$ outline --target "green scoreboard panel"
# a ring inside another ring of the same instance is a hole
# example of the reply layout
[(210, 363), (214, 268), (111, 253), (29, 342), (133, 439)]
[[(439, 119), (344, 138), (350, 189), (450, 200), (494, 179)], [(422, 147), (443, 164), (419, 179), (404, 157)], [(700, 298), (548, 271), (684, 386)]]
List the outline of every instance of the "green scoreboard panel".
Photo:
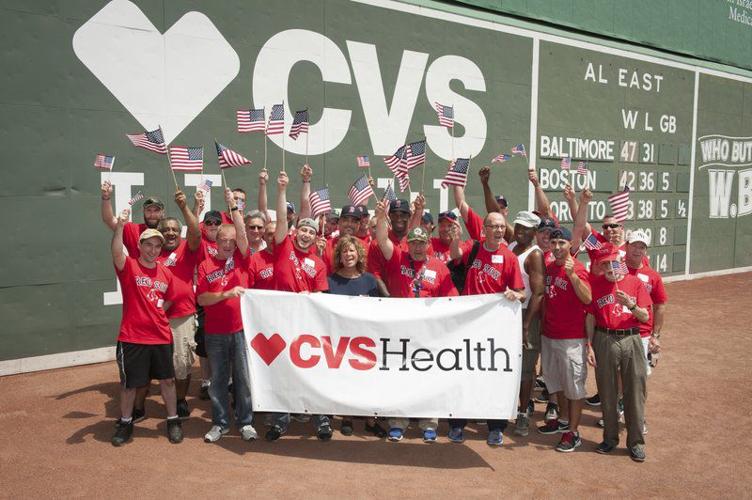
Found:
[[(548, 192), (555, 212), (563, 223), (572, 221), (572, 216), (560, 193), (568, 183), (579, 192), (587, 187), (593, 191), (594, 197), (588, 212), (588, 219), (595, 228), (609, 211), (607, 196), (627, 186), (630, 190), (630, 204), (626, 229), (642, 228), (651, 236), (650, 261), (652, 266), (663, 274), (681, 273), (685, 269), (692, 130), (694, 72), (632, 58), (619, 56), (548, 42), (540, 42), (540, 55), (537, 137), (538, 141), (538, 170), (542, 188)], [(561, 168), (561, 158), (571, 157), (571, 166), (568, 171)], [(576, 174), (579, 162), (584, 162), (588, 170), (587, 174)]]

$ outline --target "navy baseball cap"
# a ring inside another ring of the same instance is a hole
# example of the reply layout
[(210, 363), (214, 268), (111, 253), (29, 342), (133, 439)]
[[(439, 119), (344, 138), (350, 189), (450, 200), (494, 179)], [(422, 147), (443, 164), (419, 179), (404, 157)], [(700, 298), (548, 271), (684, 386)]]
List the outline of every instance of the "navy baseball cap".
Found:
[(550, 232), (549, 240), (554, 240), (561, 239), (571, 241), (572, 236), (571, 232), (567, 228), (563, 227), (558, 227), (554, 229)]
[(432, 214), (428, 212), (424, 212), (422, 216), (422, 222), (426, 224), (433, 224), (434, 222)]
[(409, 214), (411, 213), (409, 204), (407, 200), (401, 199), (397, 199), (390, 202), (390, 212), (401, 212)]
[(439, 213), (438, 218), (439, 222), (443, 219), (448, 219), (453, 221), (457, 221), (457, 216), (455, 212), (451, 211), (447, 211)]
[(222, 216), (220, 212), (216, 210), (210, 210), (212, 211), (207, 211), (204, 216), (203, 221), (205, 223), (211, 220), (217, 222), (222, 222)]
[(552, 230), (557, 228), (556, 222), (551, 218), (549, 217), (541, 217), (541, 220), (539, 225), (538, 226), (538, 231)]
[(342, 207), (340, 214), (340, 218), (345, 217), (352, 217), (358, 219), (362, 217), (363, 213), (362, 206), (346, 205)]

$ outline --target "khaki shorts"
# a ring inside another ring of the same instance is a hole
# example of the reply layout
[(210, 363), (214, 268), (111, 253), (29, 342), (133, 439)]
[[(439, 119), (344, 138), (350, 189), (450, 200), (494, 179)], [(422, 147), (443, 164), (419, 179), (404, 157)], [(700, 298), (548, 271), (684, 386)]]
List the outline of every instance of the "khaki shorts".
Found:
[(191, 371), (194, 360), (193, 352), (196, 346), (194, 339), (196, 327), (194, 314), (182, 317), (170, 319), (170, 324), (173, 336), (173, 344), (174, 348), (173, 355), (173, 362), (176, 379), (181, 380), (187, 379)]
[[(523, 344), (522, 355), (521, 381), (531, 381), (535, 376), (535, 369), (540, 349), (540, 322), (537, 315), (531, 322), (528, 332), (528, 340), (527, 344)], [(525, 313), (523, 309), (523, 318)]]
[(578, 400), (586, 397), (587, 359), (587, 339), (551, 339), (542, 335), (541, 340), (541, 355), (543, 371), (545, 375), (547, 390), (551, 393), (563, 391), (566, 398), (570, 400)]

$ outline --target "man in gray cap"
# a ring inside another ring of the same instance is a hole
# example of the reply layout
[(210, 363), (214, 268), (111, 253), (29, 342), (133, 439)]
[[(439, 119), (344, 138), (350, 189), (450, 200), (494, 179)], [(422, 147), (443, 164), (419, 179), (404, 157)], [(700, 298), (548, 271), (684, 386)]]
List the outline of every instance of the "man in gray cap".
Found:
[[(156, 229), (160, 221), (165, 215), (164, 209), (165, 209), (164, 203), (155, 196), (150, 196), (143, 201), (143, 223), (127, 222), (123, 228), (123, 243), (129, 255), (134, 258), (138, 258), (139, 254), (139, 235), (148, 228)], [(101, 187), (101, 218), (105, 225), (114, 231), (118, 223), (118, 219), (114, 214), (112, 206), (110, 202), (113, 190), (111, 183), (106, 180)]]

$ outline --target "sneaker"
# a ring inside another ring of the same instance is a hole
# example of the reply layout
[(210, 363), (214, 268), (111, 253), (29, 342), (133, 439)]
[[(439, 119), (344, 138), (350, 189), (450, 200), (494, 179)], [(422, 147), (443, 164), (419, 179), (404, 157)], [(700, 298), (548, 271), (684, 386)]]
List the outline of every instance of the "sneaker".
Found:
[(541, 392), (541, 393), (535, 396), (535, 401), (541, 403), (548, 403), (549, 401), (549, 395), (548, 390), (544, 388)]
[(518, 413), (516, 421), (516, 427), (515, 425), (514, 433), (519, 436), (527, 436), (529, 433), (529, 416), (525, 413)]
[(538, 427), (538, 431), (542, 434), (548, 435), (566, 432), (569, 430), (569, 426), (568, 422), (562, 422), (556, 419), (551, 419), (546, 421), (545, 425)]
[(190, 409), (186, 400), (182, 399), (177, 401), (177, 414), (180, 419), (187, 419), (190, 415)]
[(229, 429), (221, 427), (217, 425), (215, 425), (205, 434), (204, 438), (205, 442), (210, 443), (218, 441), (221, 437), (229, 432)]
[(630, 457), (633, 461), (638, 462), (644, 462), (646, 458), (646, 454), (642, 445), (636, 445), (631, 447), (629, 451), (630, 453)]
[(571, 452), (582, 445), (582, 442), (579, 433), (569, 432), (565, 432), (562, 437), (559, 443), (555, 449), (560, 452)]
[(596, 449), (596, 452), (600, 454), (607, 454), (611, 452), (615, 449), (615, 445), (611, 445), (607, 443), (604, 441), (599, 444)]
[(265, 439), (268, 441), (275, 441), (279, 439), (283, 433), (282, 429), (278, 426), (274, 425), (267, 431), (265, 435)]
[(502, 446), (503, 442), (503, 436), (501, 430), (493, 430), (489, 432), (487, 440), (487, 444), (490, 446)]
[(558, 419), (559, 413), (558, 405), (555, 403), (548, 403), (547, 406), (544, 418), (546, 421), (550, 420), (554, 420)]
[(240, 430), (241, 438), (245, 441), (249, 441), (256, 440), (258, 436), (257, 432), (252, 425), (248, 424), (241, 427)]
[(437, 438), (437, 433), (435, 429), (426, 429), (423, 433), (423, 441), (427, 443), (431, 443), (436, 442)]
[(388, 437), (389, 441), (396, 442), (400, 442), (403, 438), (404, 432), (402, 429), (398, 428), (392, 428), (389, 430)]
[[(343, 419), (341, 426), (341, 433), (346, 436), (351, 436), (353, 433), (353, 423), (351, 420), (347, 420)], [(367, 424), (366, 427), (368, 427)]]
[(535, 407), (534, 402), (531, 398), (528, 402), (527, 408), (526, 409), (526, 413), (528, 417), (532, 416), (535, 410)]
[(586, 398), (586, 404), (589, 406), (600, 406), (601, 402), (600, 397), (598, 393), (596, 393), (596, 394), (588, 398)]
[(452, 427), (448, 434), (448, 438), (451, 442), (456, 443), (460, 443), (464, 442), (464, 438), (463, 431), (462, 427)]
[(374, 425), (365, 424), (365, 431), (372, 433), (375, 437), (383, 438), (387, 437), (387, 433), (385, 429), (377, 422), (375, 422)]
[(137, 423), (145, 420), (145, 409), (140, 409), (134, 408), (132, 412), (132, 423)]
[(118, 447), (130, 440), (133, 432), (133, 421), (125, 423), (119, 418), (116, 424), (116, 430), (114, 435), (111, 440), (112, 445)]
[(208, 391), (209, 390), (210, 382), (208, 381), (202, 381), (199, 394), (199, 398), (202, 400), (209, 400), (210, 398)]
[(322, 441), (328, 441), (332, 439), (333, 431), (330, 424), (326, 423), (319, 426), (317, 430), (317, 438)]
[(179, 417), (176, 418), (167, 418), (167, 433), (170, 443), (177, 444), (183, 442), (183, 437), (182, 424)]

